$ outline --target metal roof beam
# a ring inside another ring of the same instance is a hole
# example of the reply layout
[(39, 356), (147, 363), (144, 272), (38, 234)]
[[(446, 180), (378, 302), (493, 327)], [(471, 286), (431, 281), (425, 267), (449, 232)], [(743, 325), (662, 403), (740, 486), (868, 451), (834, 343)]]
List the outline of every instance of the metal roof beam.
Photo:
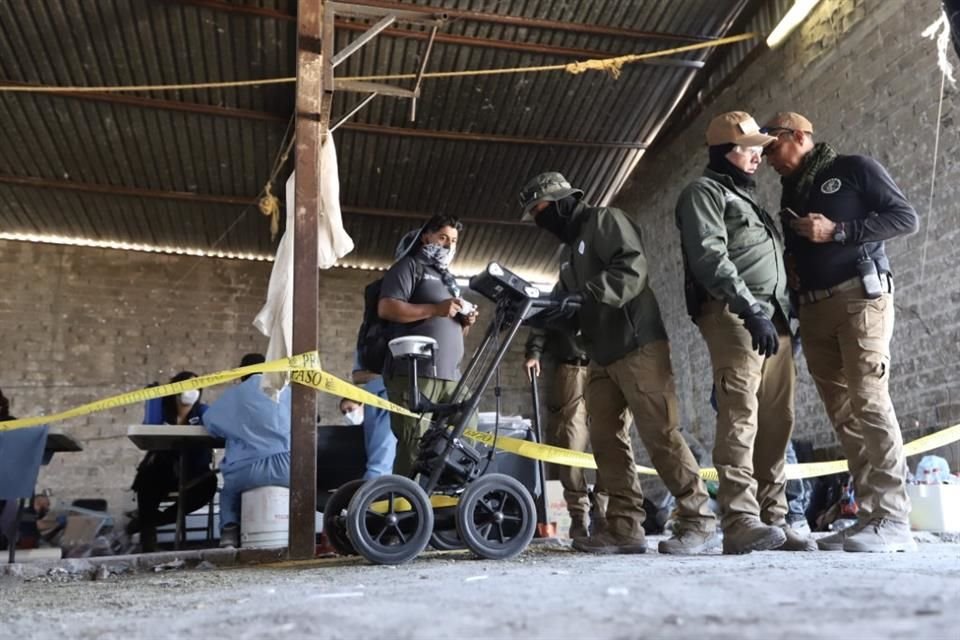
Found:
[(429, 130), (414, 129), (358, 123), (343, 124), (342, 128), (363, 133), (409, 137), (414, 137), (460, 141), (484, 142), (508, 144), (616, 149), (645, 149), (645, 144), (637, 142), (599, 141), (550, 138), (540, 138), (464, 132)]
[[(437, 33), (435, 37), (436, 42), (461, 46), (498, 49), (572, 58), (577, 60), (610, 58), (620, 54), (604, 51), (538, 44), (461, 35)], [(639, 63), (655, 66), (702, 68), (704, 63), (700, 61), (669, 57), (648, 59)], [(392, 37), (426, 40), (431, 36), (428, 32), (399, 29), (386, 29), (381, 35)], [(354, 22), (337, 22), (336, 28), (357, 31), (365, 30), (365, 25)]]
[(0, 184), (4, 184), (42, 189), (54, 189), (115, 196), (148, 198), (184, 201), (196, 203), (231, 205), (250, 205), (255, 203), (257, 197), (247, 197), (227, 196), (176, 191), (170, 191), (80, 182), (75, 181), (21, 176), (0, 175)]
[[(0, 175), (0, 184), (40, 189), (53, 189), (111, 196), (184, 201), (193, 203), (235, 206), (245, 206), (255, 204), (257, 197), (230, 196), (107, 185), (35, 177)], [(415, 219), (427, 219), (431, 217), (431, 213), (344, 205), (341, 208), (344, 213), (390, 218)], [(471, 217), (460, 217), (463, 222), (473, 224), (516, 226), (527, 227), (531, 224), (519, 220), (490, 219)]]
[[(636, 40), (647, 40), (652, 39), (691, 43), (709, 40), (714, 36), (693, 36), (660, 32), (639, 31), (612, 27), (529, 18), (443, 8), (443, 13), (451, 20), (468, 20), (527, 28), (535, 28), (565, 31)], [(163, 0), (168, 3), (190, 5), (216, 11), (295, 22), (296, 16), (276, 10), (257, 7), (231, 4), (220, 0)], [(435, 15), (437, 8), (401, 3), (370, 0), (360, 0), (351, 3), (390, 10), (404, 10), (419, 13), (425, 17)], [(521, 47), (527, 44), (468, 37), (438, 34), (437, 41), (455, 44), (469, 44), (473, 46), (497, 46), (492, 44), (482, 45), (482, 41)], [(388, 29), (383, 35), (406, 37), (428, 36), (419, 32), (394, 29)], [(335, 26), (366, 30), (365, 25), (344, 21)]]
[[(713, 35), (692, 35), (628, 29), (599, 25), (515, 16), (449, 8), (442, 9), (449, 20), (465, 20), (519, 27), (572, 32), (629, 39), (655, 39), (679, 42), (700, 42), (712, 39)], [(437, 10), (433, 7), (419, 6), (388, 0), (351, 0), (351, 4), (390, 10), (403, 9), (428, 14)]]
[[(614, 149), (619, 148), (639, 149), (646, 148), (642, 143), (633, 142), (577, 140), (557, 138), (539, 138), (438, 130), (416, 129), (346, 122), (338, 125), (337, 128), (372, 134), (510, 144)], [(139, 108), (168, 110), (220, 117), (283, 123), (289, 122), (289, 116), (267, 112), (195, 103), (103, 92), (45, 93), (60, 98), (92, 101), (129, 106)], [(24, 83), (3, 82), (10, 85), (30, 86)], [(364, 86), (364, 90), (376, 90), (376, 88)]]
[[(377, 217), (411, 219), (429, 219), (433, 214), (424, 212), (406, 211), (369, 207), (343, 205), (341, 209), (343, 213), (373, 216)], [(512, 226), (532, 228), (532, 223), (521, 221), (519, 214), (516, 219), (494, 219), (458, 216), (461, 222), (470, 224)]]
[[(52, 91), (33, 95), (42, 95), (122, 105), (140, 108), (156, 109), (232, 118), (286, 123), (291, 116), (277, 114), (269, 112), (205, 104), (201, 103), (145, 97), (122, 93), (90, 91), (57, 93)], [(12, 86), (41, 86), (20, 82), (1, 80), (0, 84)]]

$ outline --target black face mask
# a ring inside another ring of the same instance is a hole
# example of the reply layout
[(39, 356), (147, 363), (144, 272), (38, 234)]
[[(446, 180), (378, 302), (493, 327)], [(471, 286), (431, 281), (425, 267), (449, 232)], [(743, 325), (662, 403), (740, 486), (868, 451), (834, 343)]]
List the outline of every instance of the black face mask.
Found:
[(572, 240), (573, 230), (570, 223), (573, 211), (577, 203), (577, 199), (571, 196), (549, 204), (546, 208), (536, 215), (534, 221), (537, 226), (553, 234), (563, 242), (568, 243)]
[(712, 170), (731, 177), (736, 185), (741, 187), (752, 188), (756, 188), (756, 181), (753, 175), (747, 173), (733, 164), (726, 156), (736, 146), (732, 144), (723, 144), (721, 145), (714, 145), (709, 147), (709, 156), (710, 160), (708, 166)]

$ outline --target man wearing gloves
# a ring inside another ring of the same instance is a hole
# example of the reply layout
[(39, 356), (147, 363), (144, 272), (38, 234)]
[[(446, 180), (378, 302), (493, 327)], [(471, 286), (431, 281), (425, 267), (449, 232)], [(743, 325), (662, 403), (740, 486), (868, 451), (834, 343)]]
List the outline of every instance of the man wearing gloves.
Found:
[(555, 236), (567, 247), (558, 285), (560, 292), (581, 294), (583, 301), (578, 314), (585, 350), (590, 360), (587, 387), (587, 409), (591, 419), (590, 436), (601, 482), (608, 493), (607, 529), (595, 536), (576, 539), (573, 547), (583, 552), (604, 554), (645, 552), (643, 496), (635, 467), (626, 409), (630, 408), (639, 434), (661, 479), (677, 500), (677, 524), (673, 537), (660, 543), (660, 553), (698, 553), (717, 546), (715, 518), (707, 506), (708, 495), (695, 460), (678, 428), (678, 408), (667, 337), (654, 293), (649, 286), (640, 229), (622, 210), (591, 206), (582, 201), (583, 191), (572, 187), (560, 173), (551, 172), (539, 175), (526, 185), (519, 195), (524, 217)]
[[(243, 492), (263, 486), (289, 486), (290, 470), (290, 386), (285, 387), (276, 401), (261, 389), (262, 374), (251, 374), (241, 378), (241, 383), (229, 388), (214, 402), (203, 416), (203, 424), (211, 434), (223, 438), (226, 442), (224, 459), (221, 464), (223, 483), (220, 500), (221, 547), (239, 546), (241, 498)], [(263, 354), (247, 354), (242, 358), (241, 367), (265, 362)]]
[(775, 139), (761, 133), (755, 120), (745, 112), (736, 111), (716, 116), (708, 126), (709, 163), (703, 175), (684, 188), (676, 207), (676, 222), (680, 231), (685, 270), (685, 289), (688, 312), (701, 332), (710, 353), (717, 403), (717, 421), (713, 459), (719, 475), (718, 501), (722, 511), (723, 553), (736, 554), (772, 549), (816, 551), (815, 542), (787, 527), (784, 458), (793, 427), (795, 375), (788, 321), (790, 307), (781, 236), (772, 217), (756, 201), (754, 174), (760, 166), (763, 147)]

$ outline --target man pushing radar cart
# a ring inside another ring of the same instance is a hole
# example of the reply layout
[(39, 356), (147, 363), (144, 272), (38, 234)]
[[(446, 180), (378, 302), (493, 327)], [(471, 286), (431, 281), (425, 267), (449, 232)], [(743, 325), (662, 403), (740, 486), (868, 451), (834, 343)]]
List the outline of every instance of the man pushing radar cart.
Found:
[(393, 358), (405, 362), (409, 370), (409, 410), (419, 414), (431, 414), (432, 420), (421, 438), (412, 476), (385, 475), (367, 481), (357, 480), (343, 485), (330, 497), (324, 512), (324, 528), (331, 543), (340, 554), (357, 553), (375, 564), (400, 564), (415, 558), (429, 545), (451, 549), (457, 541), (482, 559), (508, 559), (522, 552), (532, 539), (538, 522), (532, 493), (518, 480), (502, 473), (486, 473), (496, 448), (482, 454), (464, 439), (464, 433), (475, 418), (479, 403), (522, 325), (541, 324), (570, 316), (579, 308), (579, 296), (541, 297), (538, 289), (495, 262), (484, 271), (470, 279), (470, 288), (495, 303), (495, 311), (486, 333), (459, 382), (450, 402), (434, 403), (419, 392), (418, 371), (429, 366), (439, 351), (435, 338), (411, 335), (394, 339), (388, 344)]

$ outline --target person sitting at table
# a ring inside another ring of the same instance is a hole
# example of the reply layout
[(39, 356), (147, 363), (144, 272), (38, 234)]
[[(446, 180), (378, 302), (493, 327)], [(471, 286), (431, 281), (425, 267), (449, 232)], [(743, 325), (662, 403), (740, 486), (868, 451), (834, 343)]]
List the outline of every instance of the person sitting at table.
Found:
[[(177, 522), (177, 503), (160, 512), (159, 505), (179, 488), (180, 455), (184, 455), (186, 470), (183, 495), (178, 498), (184, 501), (184, 513), (191, 513), (211, 501), (217, 489), (217, 480), (215, 474), (211, 473), (212, 448), (192, 448), (181, 451), (149, 451), (139, 465), (132, 487), (137, 496), (138, 512), (127, 524), (126, 531), (129, 535), (140, 532), (141, 549), (145, 552), (156, 550), (156, 527)], [(202, 389), (188, 391), (147, 402), (144, 424), (177, 425), (201, 424), (201, 419), (208, 407), (200, 401)], [(183, 371), (170, 378), (170, 383), (180, 382), (197, 377), (195, 373)]]
[(338, 407), (344, 421), (344, 425), (359, 426), (363, 424), (364, 408), (363, 404), (354, 400), (345, 397), (340, 399)]
[[(241, 498), (244, 492), (260, 487), (269, 486), (289, 487), (290, 467), (290, 437), (291, 393), (289, 385), (283, 389), (276, 401), (261, 389), (262, 374), (250, 374), (241, 378), (241, 382), (225, 391), (211, 406), (203, 416), (203, 424), (212, 435), (223, 438), (226, 442), (224, 459), (221, 464), (223, 483), (220, 501), (221, 547), (239, 547)], [(261, 363), (266, 360), (262, 354), (253, 353), (243, 356), (240, 367)]]

